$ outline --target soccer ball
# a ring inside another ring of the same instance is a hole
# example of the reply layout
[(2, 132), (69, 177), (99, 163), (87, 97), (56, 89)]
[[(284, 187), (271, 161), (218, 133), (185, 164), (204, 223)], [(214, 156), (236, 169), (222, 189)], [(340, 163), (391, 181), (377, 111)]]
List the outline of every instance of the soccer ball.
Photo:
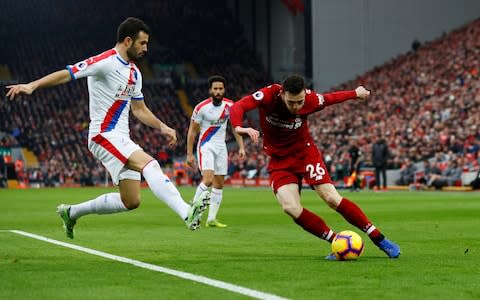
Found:
[(331, 245), (332, 251), (338, 260), (355, 260), (363, 253), (364, 247), (364, 243), (361, 237), (356, 233), (352, 231), (342, 231), (337, 234)]

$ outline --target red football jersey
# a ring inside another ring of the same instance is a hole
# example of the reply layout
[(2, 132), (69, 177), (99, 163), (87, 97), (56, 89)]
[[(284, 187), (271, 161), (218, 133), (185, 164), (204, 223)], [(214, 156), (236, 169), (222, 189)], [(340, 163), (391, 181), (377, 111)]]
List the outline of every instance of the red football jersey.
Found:
[(356, 98), (356, 91), (344, 91), (325, 94), (321, 94), (317, 93), (312, 90), (306, 89), (305, 103), (301, 110), (296, 114), (290, 113), (280, 95), (282, 90), (282, 86), (278, 84), (274, 84), (263, 88), (253, 94), (245, 97), (234, 104), (230, 110), (231, 120), (233, 127), (242, 126), (244, 112), (258, 108), (259, 112), (260, 125), (263, 132), (263, 147), (265, 152), (271, 156), (282, 156), (302, 152), (304, 148), (308, 146), (307, 144), (313, 145), (313, 140), (309, 132), (307, 122), (307, 118), (309, 114), (319, 111), (327, 106), (347, 100)]

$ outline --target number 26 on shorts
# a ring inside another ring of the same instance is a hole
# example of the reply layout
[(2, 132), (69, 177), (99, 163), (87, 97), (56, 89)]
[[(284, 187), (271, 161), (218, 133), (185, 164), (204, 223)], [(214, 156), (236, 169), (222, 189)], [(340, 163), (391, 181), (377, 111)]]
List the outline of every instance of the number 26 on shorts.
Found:
[(326, 173), (325, 169), (323, 167), (322, 168), (320, 163), (318, 163), (314, 166), (315, 165), (311, 164), (306, 165), (306, 170), (309, 174), (310, 179), (321, 180)]

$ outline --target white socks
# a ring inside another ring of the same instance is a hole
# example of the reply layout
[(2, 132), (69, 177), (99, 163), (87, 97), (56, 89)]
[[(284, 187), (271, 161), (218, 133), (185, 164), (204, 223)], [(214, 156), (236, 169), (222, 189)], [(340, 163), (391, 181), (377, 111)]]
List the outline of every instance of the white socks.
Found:
[(175, 186), (167, 176), (163, 172), (159, 164), (156, 160), (151, 160), (143, 169), (142, 174), (155, 196), (164, 202), (184, 220), (186, 219), (189, 211), (190, 207), (182, 198), (179, 192)]
[(92, 200), (87, 201), (76, 205), (71, 205), (70, 211), (69, 215), (72, 220), (75, 220), (82, 216), (93, 213), (100, 214), (109, 214), (113, 213), (126, 211), (128, 210), (125, 206), (121, 200), (120, 193), (107, 193), (109, 194), (104, 194)]
[[(166, 175), (164, 174), (156, 160), (152, 160), (143, 168), (143, 175), (155, 196), (164, 202), (184, 220), (187, 218), (188, 213), (190, 206), (182, 199), (180, 194), (177, 189)], [(126, 211), (128, 210), (123, 203), (121, 199), (120, 193), (108, 193), (91, 200), (75, 205), (71, 205), (69, 214), (71, 219), (75, 220), (85, 215), (94, 213), (99, 214), (108, 214)]]
[[(212, 191), (210, 201), (209, 210), (208, 214), (207, 221), (208, 222), (215, 220), (222, 200), (223, 193), (223, 189), (220, 189), (212, 188)], [(199, 196), (202, 192), (207, 190), (210, 188), (207, 186), (202, 182), (197, 187), (194, 199)]]
[(210, 200), (209, 211), (207, 221), (208, 222), (215, 220), (221, 203), (222, 201), (223, 190), (221, 189), (212, 188), (212, 191)]
[(201, 193), (209, 189), (208, 185), (207, 187), (202, 181), (197, 187), (195, 194), (193, 199), (195, 199), (199, 197)]

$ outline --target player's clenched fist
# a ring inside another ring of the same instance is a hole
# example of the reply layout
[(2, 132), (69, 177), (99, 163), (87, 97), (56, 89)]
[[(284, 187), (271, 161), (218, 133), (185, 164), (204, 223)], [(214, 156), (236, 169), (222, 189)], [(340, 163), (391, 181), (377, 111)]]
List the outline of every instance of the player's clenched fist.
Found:
[(367, 98), (370, 94), (370, 91), (365, 88), (366, 87), (360, 86), (355, 89), (355, 90), (357, 97), (358, 98), (363, 100)]

